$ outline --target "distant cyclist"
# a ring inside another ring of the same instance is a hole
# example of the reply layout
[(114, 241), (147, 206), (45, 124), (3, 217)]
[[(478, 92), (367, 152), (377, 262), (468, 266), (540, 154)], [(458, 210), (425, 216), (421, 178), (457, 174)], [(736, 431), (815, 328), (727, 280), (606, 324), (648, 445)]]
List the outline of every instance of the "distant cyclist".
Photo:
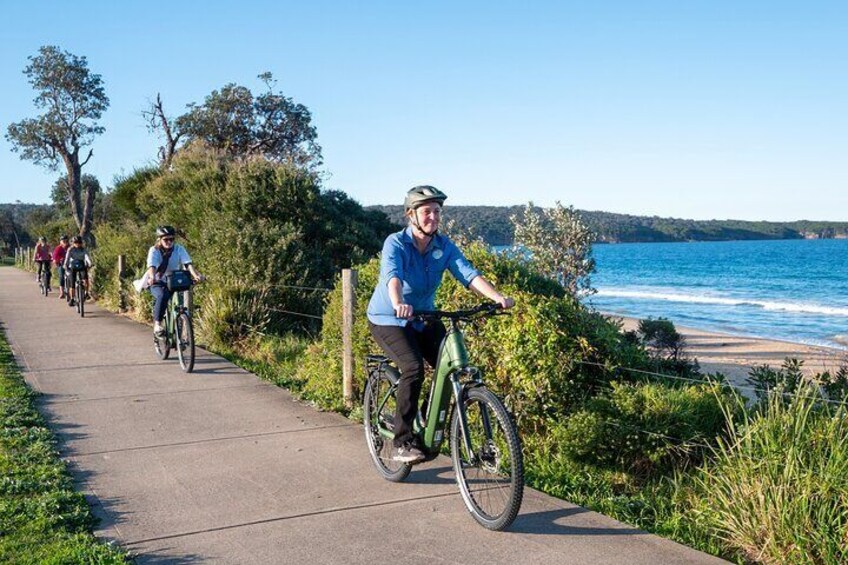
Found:
[(159, 336), (163, 334), (165, 330), (162, 324), (168, 304), (173, 293), (168, 289), (165, 283), (166, 276), (177, 270), (188, 269), (194, 281), (201, 281), (204, 277), (195, 270), (187, 250), (181, 245), (175, 243), (176, 231), (172, 226), (164, 225), (158, 227), (156, 231), (157, 241), (149, 250), (147, 258), (147, 270), (144, 284), (150, 291), (154, 298), (153, 310), (154, 330), (154, 335)]
[(60, 286), (60, 294), (59, 298), (65, 298), (66, 294), (65, 273), (64, 262), (69, 246), (69, 239), (67, 235), (62, 235), (60, 239), (60, 244), (54, 248), (52, 256), (53, 262), (56, 268)]
[(35, 247), (34, 260), (37, 265), (37, 269), (36, 282), (41, 281), (42, 272), (46, 270), (46, 283), (49, 289), (50, 285), (51, 271), (51, 249), (47, 242), (45, 237), (40, 237)]
[(89, 292), (89, 269), (93, 264), (89, 255), (85, 249), (83, 240), (81, 236), (77, 235), (72, 238), (71, 243), (71, 247), (67, 250), (64, 262), (64, 269), (70, 273), (70, 278), (68, 291), (71, 299), (69, 303), (70, 306), (76, 306), (75, 288), (78, 276), (83, 278), (86, 297)]
[(441, 283), (444, 271), (448, 270), (460, 283), (505, 308), (511, 308), (514, 304), (513, 298), (504, 297), (471, 265), (453, 242), (447, 237), (438, 233), (441, 217), (442, 206), (447, 197), (442, 191), (431, 186), (416, 186), (407, 192), (404, 207), (409, 226), (405, 229), (387, 237), (382, 250), (380, 277), (367, 308), (370, 331), (376, 342), (395, 363), (402, 374), (397, 389), (397, 402), (393, 444), (398, 449), (396, 460), (410, 463), (423, 460), (424, 454), (414, 442), (413, 424), (424, 377), (424, 359), (431, 367), (435, 366), (439, 347), (447, 331), (441, 322), (427, 323), (407, 323), (417, 310), (433, 310), (435, 295)]

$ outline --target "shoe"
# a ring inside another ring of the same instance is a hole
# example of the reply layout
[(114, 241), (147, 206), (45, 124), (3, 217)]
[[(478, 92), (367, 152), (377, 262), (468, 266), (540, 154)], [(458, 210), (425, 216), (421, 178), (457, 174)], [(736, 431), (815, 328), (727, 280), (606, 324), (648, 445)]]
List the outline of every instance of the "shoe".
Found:
[(155, 337), (159, 338), (164, 336), (165, 334), (165, 330), (163, 326), (158, 325), (154, 325), (153, 333)]
[(410, 442), (408, 442), (396, 449), (398, 450), (393, 459), (396, 461), (407, 463), (416, 463), (424, 460), (425, 454), (417, 447)]
[(68, 306), (70, 307), (74, 307), (76, 305), (74, 300), (72, 299), (68, 302)]

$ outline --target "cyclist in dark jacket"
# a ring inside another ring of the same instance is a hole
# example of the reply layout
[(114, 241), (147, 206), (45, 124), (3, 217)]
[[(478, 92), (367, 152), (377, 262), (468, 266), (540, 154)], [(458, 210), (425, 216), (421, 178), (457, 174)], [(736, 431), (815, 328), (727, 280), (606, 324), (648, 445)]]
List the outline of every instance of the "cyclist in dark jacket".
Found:
[(75, 306), (75, 301), (78, 297), (75, 296), (75, 288), (77, 277), (82, 277), (86, 295), (89, 293), (89, 269), (93, 264), (89, 255), (85, 249), (83, 239), (78, 235), (73, 237), (71, 247), (67, 250), (64, 263), (64, 269), (70, 273), (70, 288), (68, 289), (71, 299), (69, 303), (70, 306)]
[(451, 240), (438, 232), (442, 206), (447, 196), (433, 186), (418, 186), (408, 191), (405, 201), (405, 212), (409, 225), (403, 231), (390, 235), (385, 241), (382, 253), (380, 278), (370, 300), (367, 311), (370, 330), (376, 342), (397, 365), (401, 373), (397, 391), (394, 445), (398, 448), (396, 459), (405, 462), (415, 462), (424, 459), (424, 454), (414, 442), (412, 425), (418, 409), (418, 402), (424, 377), (424, 359), (431, 366), (435, 366), (438, 350), (446, 331), (441, 322), (427, 324), (407, 322), (417, 310), (434, 310), (434, 298), (445, 270), (450, 271), (453, 276), (466, 287), (506, 308), (512, 308), (514, 300), (502, 295), (477, 272)]

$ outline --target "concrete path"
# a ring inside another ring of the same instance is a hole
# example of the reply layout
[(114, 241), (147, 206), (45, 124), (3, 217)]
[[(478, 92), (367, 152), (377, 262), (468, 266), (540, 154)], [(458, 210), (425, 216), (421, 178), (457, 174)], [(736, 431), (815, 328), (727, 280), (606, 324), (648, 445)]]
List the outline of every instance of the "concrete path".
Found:
[(590, 511), (527, 489), (521, 513), (509, 532), (493, 533), (482, 528), (469, 516), (457, 492), (449, 461), (443, 458), (417, 468), (406, 483), (394, 484), (379, 478), (370, 461), (360, 426), (338, 415), (315, 410), (294, 400), (286, 391), (266, 383), (217, 356), (200, 351), (195, 374), (183, 374), (176, 360), (160, 361), (154, 355), (150, 329), (93, 306), (84, 320), (54, 294), (48, 299), (41, 297), (32, 276), (12, 268), (0, 268), (0, 320), (29, 384), (43, 394), (39, 405), (57, 436), (74, 475), (101, 522), (97, 534), (138, 554), (138, 563), (231, 563), (235, 564), (318, 563), (480, 563), (705, 564), (723, 561), (649, 534)]

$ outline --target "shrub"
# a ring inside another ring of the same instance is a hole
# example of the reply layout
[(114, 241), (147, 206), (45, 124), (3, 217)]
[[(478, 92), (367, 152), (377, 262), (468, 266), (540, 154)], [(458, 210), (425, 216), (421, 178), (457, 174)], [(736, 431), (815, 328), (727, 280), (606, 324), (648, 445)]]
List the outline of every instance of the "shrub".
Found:
[(782, 366), (777, 369), (773, 369), (768, 365), (755, 366), (750, 371), (746, 382), (754, 388), (757, 397), (761, 402), (767, 401), (773, 393), (787, 400), (796, 393), (805, 380), (802, 369), (803, 361), (791, 358), (786, 358)]
[(848, 402), (848, 365), (842, 365), (832, 372), (827, 371), (818, 375), (818, 381), (829, 400), (840, 402)]
[[(553, 208), (538, 210), (531, 202), (527, 205), (521, 218), (513, 215), (510, 219), (514, 226), (515, 244), (530, 252), (532, 259), (527, 258), (528, 266), (544, 275), (555, 279), (573, 297), (592, 295), (595, 291), (591, 286), (590, 275), (595, 271), (595, 262), (592, 257), (591, 246), (597, 236), (588, 227), (572, 206), (566, 208), (558, 201)], [(527, 253), (517, 253), (521, 257), (527, 257)]]
[[(155, 241), (155, 225), (173, 224), (199, 270), (209, 277), (209, 283), (195, 288), (196, 313), (206, 343), (230, 348), (257, 332), (283, 333), (289, 329), (317, 330), (317, 324), (307, 318), (290, 316), (280, 311), (320, 314), (323, 301), (323, 293), (294, 287), (318, 288), (329, 285), (340, 268), (374, 255), (392, 226), (383, 214), (365, 210), (341, 192), (321, 192), (316, 175), (290, 164), (273, 163), (261, 158), (235, 159), (197, 144), (183, 149), (166, 172), (141, 169), (120, 180), (114, 190), (117, 220), (96, 230), (100, 243), (94, 258), (98, 266), (96, 285), (107, 306), (117, 308), (122, 291), (131, 308), (149, 309), (148, 292), (138, 296), (128, 284), (143, 273), (148, 249)], [(126, 279), (119, 283), (115, 269), (118, 254), (127, 255)], [(149, 319), (147, 312), (138, 312), (140, 318)]]
[(584, 407), (554, 429), (553, 437), (562, 451), (576, 461), (624, 471), (643, 477), (670, 471), (674, 468), (684, 468), (701, 461), (708, 446), (725, 431), (726, 424), (722, 401), (730, 399), (732, 392), (713, 384), (678, 386), (674, 387), (658, 383), (632, 385), (613, 381), (611, 390), (588, 401)]

